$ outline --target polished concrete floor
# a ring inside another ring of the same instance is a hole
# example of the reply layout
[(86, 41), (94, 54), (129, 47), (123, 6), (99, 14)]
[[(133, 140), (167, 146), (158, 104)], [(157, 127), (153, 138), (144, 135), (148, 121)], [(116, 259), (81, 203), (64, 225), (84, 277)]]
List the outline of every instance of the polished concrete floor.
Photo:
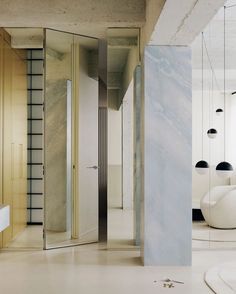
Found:
[[(0, 254), (0, 293), (9, 294), (26, 294), (30, 293), (59, 294), (63, 293), (104, 294), (132, 293), (137, 294), (167, 293), (167, 292), (183, 294), (188, 294), (192, 293), (196, 294), (213, 293), (204, 281), (204, 275), (207, 270), (222, 263), (229, 262), (236, 258), (236, 250), (218, 250), (216, 247), (213, 251), (208, 248), (193, 251), (193, 263), (192, 267), (143, 267), (140, 257), (140, 251), (132, 243), (133, 212), (128, 210), (126, 211), (115, 209), (109, 210), (109, 240), (108, 245), (104, 244), (92, 244), (60, 249), (56, 249), (44, 251), (37, 248), (41, 241), (42, 227), (28, 227), (27, 230), (14, 241), (10, 249), (1, 251)], [(174, 283), (172, 288), (165, 287), (165, 279), (182, 282), (184, 284)], [(202, 223), (193, 229), (200, 230), (206, 230)], [(32, 246), (27, 248), (27, 244), (30, 240)], [(24, 250), (20, 247), (24, 244)]]
[(193, 242), (192, 240), (193, 248), (196, 249), (235, 249), (236, 251), (236, 229), (227, 229), (229, 230), (221, 229), (217, 229), (209, 227), (206, 222), (202, 221), (198, 222), (193, 222), (192, 231), (192, 236)]
[[(111, 249), (134, 249), (135, 251), (135, 246), (133, 244), (133, 210), (124, 210), (117, 208), (110, 208), (108, 212), (108, 242), (107, 246)], [(13, 240), (9, 246), (10, 249), (19, 248), (39, 249), (43, 247), (43, 226), (38, 226), (33, 225), (31, 226), (27, 226), (25, 230), (21, 233)], [(46, 234), (48, 244), (50, 247), (57, 246), (65, 246), (79, 242), (76, 240), (69, 240), (69, 234), (66, 232), (55, 232), (47, 231)], [(83, 243), (87, 240), (84, 238)]]
[[(198, 294), (211, 293), (211, 291), (204, 282), (204, 272), (209, 268), (223, 262), (229, 261), (236, 258), (236, 251), (193, 251), (193, 267), (143, 267), (140, 261), (140, 256), (139, 251), (129, 250), (107, 250), (105, 245), (92, 244), (87, 245), (46, 251), (2, 251), (0, 254), (0, 293), (13, 294), (35, 294), (70, 293), (97, 294), (101, 293), (106, 294), (131, 293), (136, 294), (151, 293), (167, 293), (169, 290), (171, 293), (188, 294), (193, 293)], [(174, 284), (174, 288), (168, 289), (163, 287), (163, 280), (167, 278), (183, 282), (185, 284)]]
[(211, 268), (206, 272), (205, 276), (205, 280), (211, 289), (216, 293), (228, 294), (232, 294), (236, 293), (236, 263), (235, 261), (233, 262), (220, 264)]

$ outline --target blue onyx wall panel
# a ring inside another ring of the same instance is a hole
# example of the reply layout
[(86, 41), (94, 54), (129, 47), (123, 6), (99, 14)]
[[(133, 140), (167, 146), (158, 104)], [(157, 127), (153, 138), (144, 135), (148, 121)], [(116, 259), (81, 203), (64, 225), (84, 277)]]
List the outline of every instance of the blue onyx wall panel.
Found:
[(176, 265), (180, 266), (191, 265), (191, 226), (192, 172), (191, 168), (192, 164), (192, 122), (191, 53), (190, 48), (178, 46), (147, 46), (144, 55), (144, 138), (144, 196), (142, 204), (142, 256), (145, 265)]

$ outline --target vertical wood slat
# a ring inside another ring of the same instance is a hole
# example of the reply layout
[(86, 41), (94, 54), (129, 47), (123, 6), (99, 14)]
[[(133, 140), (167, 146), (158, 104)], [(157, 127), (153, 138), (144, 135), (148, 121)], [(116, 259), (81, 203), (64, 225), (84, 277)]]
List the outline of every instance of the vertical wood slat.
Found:
[[(0, 247), (7, 247), (11, 241), (26, 225), (26, 149), (27, 131), (26, 126), (27, 118), (26, 113), (27, 109), (26, 65), (25, 60), (25, 50), (16, 50), (11, 47), (11, 37), (1, 28), (0, 33), (0, 102), (1, 106), (0, 119), (1, 129), (0, 134), (1, 148), (0, 171), (1, 195), (1, 203), (10, 205), (10, 225), (2, 234), (0, 238)], [(14, 150), (10, 147), (14, 146)], [(23, 154), (20, 154), (22, 149)]]

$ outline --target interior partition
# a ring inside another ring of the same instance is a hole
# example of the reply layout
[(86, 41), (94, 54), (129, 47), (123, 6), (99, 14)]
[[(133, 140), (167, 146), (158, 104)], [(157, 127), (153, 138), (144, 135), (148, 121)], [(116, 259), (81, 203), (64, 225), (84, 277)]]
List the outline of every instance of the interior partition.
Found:
[(98, 76), (97, 69), (98, 63), (97, 40), (59, 31), (46, 30), (45, 66), (45, 98), (44, 103), (45, 107), (44, 120), (45, 128), (44, 157), (45, 186), (44, 211), (45, 249), (94, 242), (98, 241), (98, 122)]
[(191, 212), (192, 172), (191, 167), (192, 145), (192, 124), (191, 63), (191, 52), (189, 48), (178, 46), (146, 46), (144, 56), (144, 135), (143, 139), (144, 151), (144, 196), (142, 200), (142, 257), (145, 265), (186, 266), (191, 265), (192, 248), (191, 243)]

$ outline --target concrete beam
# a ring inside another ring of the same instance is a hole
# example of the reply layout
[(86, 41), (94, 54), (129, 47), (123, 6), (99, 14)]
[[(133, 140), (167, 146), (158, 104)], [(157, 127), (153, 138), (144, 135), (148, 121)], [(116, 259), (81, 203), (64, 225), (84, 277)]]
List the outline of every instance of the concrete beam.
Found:
[(108, 38), (108, 46), (113, 48), (113, 47), (121, 49), (128, 49), (134, 47), (138, 45), (138, 38), (136, 37), (127, 38), (123, 37), (111, 37), (113, 38)]
[(119, 89), (111, 89), (109, 90), (108, 91), (108, 107), (111, 109), (115, 110), (119, 110), (120, 104), (119, 93)]
[(88, 76), (96, 80), (98, 80), (98, 51), (96, 50), (91, 50), (90, 52), (89, 50), (88, 67)]
[(57, 51), (51, 48), (47, 47), (46, 50), (46, 54), (51, 57), (55, 59), (62, 60), (63, 60), (64, 56), (64, 54)]
[(108, 89), (120, 89), (121, 87), (121, 77), (122, 73), (118, 72), (109, 72), (108, 75), (108, 80), (107, 85), (108, 83)]
[(13, 48), (24, 48), (22, 49), (31, 48), (43, 48), (43, 36), (32, 36), (28, 37), (12, 37), (11, 40), (11, 44)]
[(166, 0), (166, 1), (161, 14), (157, 22), (149, 42), (150, 45), (190, 45), (194, 39), (204, 28), (217, 12), (224, 4), (226, 0), (180, 0), (176, 1), (172, 0)]

